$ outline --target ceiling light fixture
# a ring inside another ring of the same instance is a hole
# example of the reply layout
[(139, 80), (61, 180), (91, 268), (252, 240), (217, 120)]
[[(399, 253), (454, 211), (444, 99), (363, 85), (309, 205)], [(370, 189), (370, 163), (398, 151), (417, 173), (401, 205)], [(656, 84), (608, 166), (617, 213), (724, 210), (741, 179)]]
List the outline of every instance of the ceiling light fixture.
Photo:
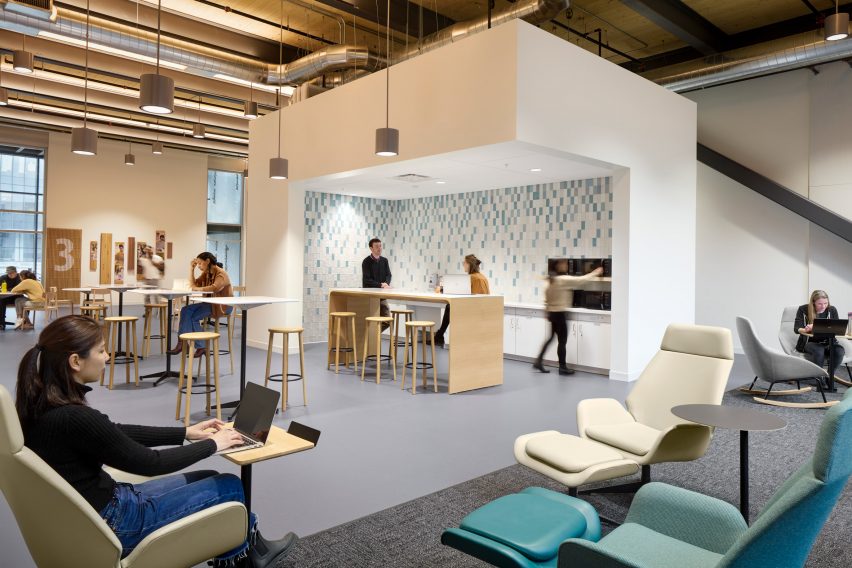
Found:
[[(281, 94), (279, 88), (278, 103), (278, 148), (277, 157), (270, 158), (269, 167), (269, 179), (286, 180), (289, 174), (288, 167), (288, 160), (281, 157), (281, 125), (283, 118), (283, 107)], [(279, 78), (281, 69), (283, 62), (283, 22), (284, 6), (282, 0), (281, 4), (279, 49)]]
[(256, 119), (258, 116), (258, 108), (257, 103), (253, 101), (253, 84), (251, 81), (249, 86), (250, 90), (250, 99), (245, 102), (244, 118), (248, 119)]
[(542, 168), (532, 168), (531, 167), (530, 172), (541, 172), (542, 170)]
[(835, 13), (825, 18), (824, 27), (824, 36), (826, 41), (835, 41), (847, 38), (849, 34), (849, 13), (839, 13), (839, 0), (836, 0)]
[(399, 155), (399, 130), (389, 127), (389, 71), (391, 64), (390, 41), (389, 43), (390, 29), (390, 0), (388, 0), (387, 8), (386, 59), (386, 127), (376, 129), (375, 144), (375, 154), (382, 157), (395, 156)]
[(33, 73), (34, 68), (33, 61), (33, 53), (26, 51), (26, 35), (23, 33), (22, 50), (13, 50), (13, 70), (20, 73)]
[(4, 106), (8, 105), (8, 90), (2, 86), (2, 66), (0, 66), (0, 106)]
[(201, 122), (201, 94), (198, 97), (198, 123), (193, 126), (193, 138), (201, 139), (205, 138), (205, 126)]
[(442, 185), (447, 183), (448, 182), (444, 181), (440, 180), (442, 181), (436, 181), (436, 184), (442, 184)]
[(152, 144), (152, 154), (157, 155), (162, 155), (163, 153), (163, 146), (162, 142), (156, 141)]
[(72, 135), (71, 140), (72, 152), (79, 155), (89, 156), (97, 154), (97, 142), (98, 134), (96, 130), (87, 128), (88, 106), (87, 100), (88, 86), (88, 57), (89, 53), (88, 46), (88, 42), (90, 29), (89, 22), (90, 11), (89, 6), (89, 0), (87, 0), (86, 9), (86, 39), (85, 62), (84, 91), (84, 104), (83, 127), (72, 128)]
[(124, 164), (128, 166), (135, 166), (135, 157), (132, 151), (132, 143), (128, 140), (129, 147), (127, 155), (126, 153), (124, 159)]
[(143, 74), (140, 78), (140, 110), (156, 114), (171, 114), (174, 110), (174, 79), (160, 74), (161, 16), (161, 0), (158, 0), (157, 45), (157, 66), (155, 74)]

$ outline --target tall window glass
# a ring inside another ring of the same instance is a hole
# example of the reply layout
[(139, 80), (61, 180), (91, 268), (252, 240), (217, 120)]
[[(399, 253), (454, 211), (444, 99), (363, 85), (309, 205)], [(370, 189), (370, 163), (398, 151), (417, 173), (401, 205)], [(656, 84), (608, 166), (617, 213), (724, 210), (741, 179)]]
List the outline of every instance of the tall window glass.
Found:
[(11, 265), (17, 267), (19, 271), (25, 269), (33, 269), (40, 281), (42, 276), (42, 242), (44, 227), (44, 164), (43, 151), (25, 149), (17, 153), (0, 152), (0, 268)]
[(208, 169), (207, 250), (215, 254), (228, 273), (233, 285), (241, 285), (242, 235), (243, 201), (244, 182), (243, 173)]

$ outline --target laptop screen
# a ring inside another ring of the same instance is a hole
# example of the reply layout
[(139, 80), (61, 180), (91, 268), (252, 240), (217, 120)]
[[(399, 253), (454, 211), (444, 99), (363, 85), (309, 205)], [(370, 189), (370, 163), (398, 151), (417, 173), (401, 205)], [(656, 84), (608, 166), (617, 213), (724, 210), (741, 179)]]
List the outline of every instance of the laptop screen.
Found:
[(848, 325), (848, 319), (835, 319), (819, 318), (814, 320), (813, 324), (812, 333), (815, 335), (845, 335)]
[(248, 382), (243, 393), (234, 423), (235, 430), (258, 441), (265, 443), (270, 431), (280, 395), (277, 391), (263, 387), (255, 383)]
[(471, 293), (471, 280), (469, 274), (447, 274), (443, 276), (443, 293), (447, 294), (470, 295)]

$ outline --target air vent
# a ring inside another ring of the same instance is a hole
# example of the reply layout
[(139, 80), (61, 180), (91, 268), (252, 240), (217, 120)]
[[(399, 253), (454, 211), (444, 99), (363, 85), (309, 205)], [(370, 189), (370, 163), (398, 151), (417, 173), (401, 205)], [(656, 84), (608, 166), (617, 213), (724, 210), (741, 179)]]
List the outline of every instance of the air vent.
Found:
[(4, 10), (26, 16), (42, 19), (50, 19), (52, 22), (56, 17), (56, 11), (53, 0), (9, 0), (5, 3)]
[(417, 174), (404, 174), (390, 178), (395, 180), (404, 182), (413, 183), (425, 182), (434, 179), (428, 176)]

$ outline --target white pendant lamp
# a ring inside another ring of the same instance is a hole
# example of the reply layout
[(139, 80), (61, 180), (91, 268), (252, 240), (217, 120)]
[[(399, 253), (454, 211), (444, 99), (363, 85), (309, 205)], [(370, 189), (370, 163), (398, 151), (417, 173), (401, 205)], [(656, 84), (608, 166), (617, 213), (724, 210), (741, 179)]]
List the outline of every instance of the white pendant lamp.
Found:
[(205, 126), (201, 122), (201, 95), (199, 95), (198, 104), (198, 122), (193, 127), (193, 132), (192, 136), (197, 139), (201, 139), (205, 138)]
[(163, 153), (163, 144), (159, 141), (155, 141), (152, 145), (152, 154), (157, 155), (162, 155)]
[(25, 35), (22, 49), (13, 51), (13, 70), (19, 73), (33, 73), (34, 68), (33, 61), (33, 52), (26, 51), (25, 42), (26, 37)]
[(72, 152), (79, 155), (88, 156), (97, 155), (97, 140), (98, 134), (96, 130), (87, 127), (87, 119), (88, 113), (87, 106), (87, 102), (89, 38), (89, 0), (87, 0), (86, 11), (86, 37), (85, 60), (84, 99), (84, 116), (83, 127), (72, 128), (72, 136), (71, 140)]
[(135, 156), (132, 152), (132, 144), (133, 143), (129, 142), (128, 152), (124, 158), (124, 164), (128, 166), (135, 166)]
[(824, 36), (826, 41), (835, 41), (847, 38), (849, 34), (849, 13), (839, 13), (839, 0), (836, 0), (835, 14), (826, 17), (824, 25)]
[(389, 29), (390, 21), (390, 0), (388, 0), (387, 19), (386, 74), (386, 127), (376, 129), (375, 144), (375, 154), (384, 157), (397, 156), (399, 153), (399, 130), (389, 127), (389, 71), (391, 64), (391, 60), (389, 38), (390, 33)]
[(144, 111), (155, 114), (171, 114), (174, 110), (174, 79), (160, 74), (160, 45), (161, 23), (161, 0), (158, 0), (157, 54), (156, 74), (144, 74), (140, 76), (140, 89), (139, 108)]
[[(289, 171), (288, 159), (281, 157), (281, 125), (283, 118), (283, 102), (280, 84), (278, 90), (278, 146), (277, 157), (270, 159), (269, 166), (269, 179), (284, 180), (288, 179)], [(282, 0), (281, 5), (279, 49), (279, 82), (281, 78), (280, 73), (283, 62), (283, 0)]]

